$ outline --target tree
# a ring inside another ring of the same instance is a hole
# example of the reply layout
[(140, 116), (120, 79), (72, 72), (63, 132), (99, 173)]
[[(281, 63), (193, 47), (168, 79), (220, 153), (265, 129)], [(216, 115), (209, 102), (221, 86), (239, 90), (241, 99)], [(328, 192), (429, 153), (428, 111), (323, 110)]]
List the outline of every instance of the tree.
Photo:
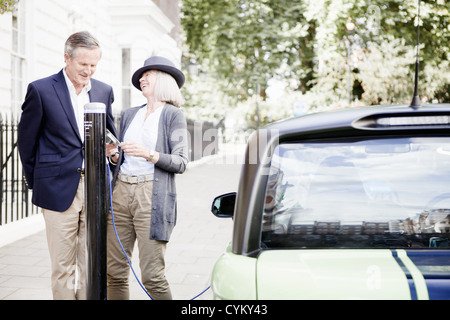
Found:
[(3, 14), (7, 12), (11, 12), (14, 11), (15, 7), (15, 5), (20, 1), (18, 0), (0, 0), (0, 14)]
[(217, 76), (227, 80), (227, 91), (239, 99), (244, 100), (255, 93), (258, 83), (261, 87), (263, 96), (268, 80), (275, 76), (285, 79), (298, 79), (303, 83), (299, 86), (307, 89), (312, 70), (314, 26), (306, 22), (303, 14), (304, 8), (302, 3), (298, 3), (287, 0), (207, 0), (183, 0), (181, 21), (186, 34), (186, 40), (190, 51), (201, 64), (205, 64), (215, 72)]
[[(269, 80), (275, 78), (286, 82), (286, 96), (292, 93), (296, 98), (305, 102), (313, 109), (319, 109), (348, 106), (347, 82), (350, 78), (353, 105), (395, 103), (408, 103), (412, 100), (416, 45), (416, 25), (420, 23), (420, 94), (424, 101), (441, 102), (450, 101), (449, 85), (450, 81), (449, 57), (450, 47), (448, 40), (450, 36), (450, 4), (445, 0), (421, 0), (420, 20), (417, 16), (417, 0), (210, 0), (183, 0), (181, 21), (185, 32), (190, 59), (197, 61), (212, 75), (224, 83), (223, 91), (241, 101), (245, 101), (257, 93), (256, 84), (261, 86), (260, 96), (264, 100)], [(345, 26), (348, 21), (354, 24), (353, 31), (348, 31)], [(277, 120), (277, 115), (273, 112), (270, 119)]]
[[(448, 102), (450, 76), (449, 59), (450, 47), (448, 43), (450, 36), (450, 5), (443, 0), (420, 1), (420, 19), (418, 15), (418, 0), (412, 0), (407, 1), (399, 0), (384, 1), (379, 0), (360, 0), (354, 2), (348, 13), (349, 17), (355, 17), (355, 36), (357, 43), (354, 53), (361, 58), (357, 67), (358, 73), (354, 74), (356, 80), (364, 86), (364, 93), (362, 97), (363, 102), (368, 104), (389, 103), (408, 103), (412, 96), (413, 88), (412, 83), (415, 69), (417, 25), (420, 22), (420, 44), (419, 48), (420, 70), (420, 93), (424, 100), (430, 102)], [(339, 37), (344, 37), (346, 32), (341, 29)], [(345, 23), (345, 18), (341, 18), (340, 24)]]

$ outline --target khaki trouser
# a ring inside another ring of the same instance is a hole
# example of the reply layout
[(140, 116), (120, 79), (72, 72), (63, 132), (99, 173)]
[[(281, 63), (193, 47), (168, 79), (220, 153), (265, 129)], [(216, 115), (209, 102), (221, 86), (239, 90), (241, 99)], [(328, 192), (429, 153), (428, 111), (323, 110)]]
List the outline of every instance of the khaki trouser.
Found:
[[(113, 194), (113, 210), (115, 226), (121, 242), (128, 256), (131, 260), (133, 249), (137, 238), (142, 283), (153, 299), (172, 299), (170, 288), (165, 276), (165, 264), (164, 257), (167, 243), (163, 241), (151, 240), (150, 234), (151, 203), (153, 188), (153, 181), (130, 184), (117, 179)], [(108, 218), (107, 251), (107, 274), (108, 283), (107, 294), (109, 300), (129, 299), (129, 285), (130, 267), (117, 239), (113, 227), (111, 214)]]
[(45, 209), (42, 209), (46, 225), (46, 231), (52, 271), (51, 278), (53, 298), (60, 300), (73, 300), (78, 299), (83, 301), (86, 297), (86, 286), (85, 282), (86, 264), (85, 235), (85, 216), (84, 193), (84, 178), (82, 177), (80, 181), (76, 195), (70, 208), (64, 212), (57, 212)]

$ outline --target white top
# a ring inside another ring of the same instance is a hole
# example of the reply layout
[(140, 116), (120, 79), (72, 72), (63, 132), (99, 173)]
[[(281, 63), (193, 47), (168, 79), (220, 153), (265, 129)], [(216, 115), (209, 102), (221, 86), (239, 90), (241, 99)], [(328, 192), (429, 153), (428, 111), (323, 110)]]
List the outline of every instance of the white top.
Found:
[[(124, 142), (128, 142), (132, 141), (137, 142), (154, 151), (158, 136), (158, 128), (160, 116), (164, 106), (158, 108), (145, 119), (147, 111), (146, 107), (141, 108), (136, 114), (125, 133), (124, 138)], [(129, 175), (141, 175), (154, 173), (154, 164), (142, 157), (137, 157), (125, 155), (124, 161), (119, 170), (124, 174)]]
[(75, 115), (78, 128), (79, 132), (82, 142), (84, 142), (84, 108), (85, 104), (90, 102), (88, 91), (89, 92), (91, 88), (91, 82), (89, 81), (88, 85), (84, 86), (81, 92), (77, 96), (75, 88), (73, 84), (68, 77), (63, 67), (63, 72), (70, 96)]

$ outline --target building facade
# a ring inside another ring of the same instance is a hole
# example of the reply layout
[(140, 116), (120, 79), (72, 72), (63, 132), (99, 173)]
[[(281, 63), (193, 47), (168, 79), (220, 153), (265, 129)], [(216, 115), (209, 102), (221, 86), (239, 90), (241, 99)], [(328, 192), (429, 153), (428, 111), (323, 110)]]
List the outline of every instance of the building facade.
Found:
[(64, 44), (69, 35), (75, 32), (86, 30), (98, 38), (102, 49), (102, 57), (93, 78), (108, 83), (114, 88), (115, 100), (112, 111), (117, 114), (128, 107), (144, 104), (145, 100), (139, 91), (131, 86), (131, 76), (136, 69), (142, 66), (145, 59), (153, 55), (162, 55), (173, 61), (177, 66), (181, 67), (181, 50), (178, 42), (179, 36), (179, 13), (178, 0), (130, 0), (126, 1), (112, 0), (22, 0), (17, 3), (15, 12), (0, 14), (0, 58), (2, 62), (0, 66), (0, 113), (19, 117), (28, 82), (59, 72), (64, 66)]

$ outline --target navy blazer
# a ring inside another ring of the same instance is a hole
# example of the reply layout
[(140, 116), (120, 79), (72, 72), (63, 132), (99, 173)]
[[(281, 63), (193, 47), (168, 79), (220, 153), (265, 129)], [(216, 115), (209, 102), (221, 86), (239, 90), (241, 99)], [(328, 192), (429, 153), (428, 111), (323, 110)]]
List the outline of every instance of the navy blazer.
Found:
[[(69, 93), (62, 69), (59, 73), (33, 82), (29, 84), (24, 102), (22, 106), (22, 113), (18, 128), (18, 147), (28, 188), (33, 190), (32, 203), (42, 208), (62, 212), (67, 210), (72, 203), (76, 194), (80, 179), (82, 163), (84, 158), (84, 148), (77, 125), (76, 120)], [(114, 99), (112, 87), (102, 82), (91, 79), (91, 89), (89, 95), (91, 102), (103, 102), (106, 106), (106, 127), (117, 136), (112, 113), (112, 103)]]

